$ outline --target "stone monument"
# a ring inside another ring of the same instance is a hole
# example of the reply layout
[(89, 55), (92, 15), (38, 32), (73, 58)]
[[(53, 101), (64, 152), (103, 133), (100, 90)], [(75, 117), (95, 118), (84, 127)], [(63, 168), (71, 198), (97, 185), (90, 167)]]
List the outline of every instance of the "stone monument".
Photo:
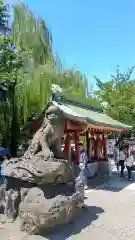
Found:
[(44, 120), (41, 126), (34, 136), (26, 152), (21, 158), (10, 159), (9, 161), (5, 162), (4, 171), (7, 181), (6, 185), (1, 187), (0, 192), (0, 202), (4, 209), (4, 214), (9, 218), (16, 220), (17, 217), (21, 219), (21, 230), (29, 233), (27, 234), (39, 234), (40, 232), (48, 229), (54, 227), (59, 224), (64, 224), (73, 220), (75, 216), (79, 213), (84, 203), (83, 182), (80, 177), (77, 177), (75, 187), (70, 188), (68, 182), (74, 181), (72, 173), (72, 167), (68, 161), (64, 159), (61, 149), (61, 141), (64, 133), (65, 123), (65, 117), (63, 112), (56, 106), (50, 105), (45, 112)]

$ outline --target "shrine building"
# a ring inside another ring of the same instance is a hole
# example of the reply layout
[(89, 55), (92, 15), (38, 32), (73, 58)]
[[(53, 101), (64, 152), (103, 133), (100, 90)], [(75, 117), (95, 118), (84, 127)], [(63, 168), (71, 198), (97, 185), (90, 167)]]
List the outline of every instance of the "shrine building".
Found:
[[(84, 142), (88, 155), (89, 160), (92, 168), (92, 164), (96, 164), (98, 172), (105, 174), (109, 172), (108, 156), (107, 152), (107, 148), (108, 134), (113, 133), (126, 134), (132, 127), (113, 119), (106, 114), (105, 114), (103, 110), (94, 106), (82, 103), (78, 101), (69, 100), (60, 94), (54, 94), (52, 100), (47, 105), (45, 110), (51, 105), (58, 106), (65, 116), (65, 126), (66, 144), (68, 155), (68, 159), (70, 159), (71, 149), (71, 143), (75, 145), (76, 163), (79, 161), (79, 148), (78, 143), (80, 140)], [(42, 117), (40, 117), (39, 120), (34, 122), (30, 125), (31, 131), (35, 132), (40, 126), (42, 121)]]

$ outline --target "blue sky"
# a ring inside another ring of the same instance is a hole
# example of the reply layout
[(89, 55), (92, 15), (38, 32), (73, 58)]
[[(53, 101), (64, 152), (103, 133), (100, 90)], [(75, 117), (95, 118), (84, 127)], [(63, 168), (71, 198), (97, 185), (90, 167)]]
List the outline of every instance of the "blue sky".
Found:
[(57, 52), (65, 66), (76, 66), (81, 72), (85, 73), (89, 80), (90, 85), (93, 80), (92, 76), (95, 74), (105, 81), (109, 79), (109, 75), (115, 72), (116, 67), (119, 63), (121, 71), (125, 71), (135, 63), (135, 1), (133, 0), (91, 0), (39, 0), (25, 0), (25, 4), (26, 2), (32, 10), (44, 19), (50, 28), (53, 36), (53, 48), (54, 52)]

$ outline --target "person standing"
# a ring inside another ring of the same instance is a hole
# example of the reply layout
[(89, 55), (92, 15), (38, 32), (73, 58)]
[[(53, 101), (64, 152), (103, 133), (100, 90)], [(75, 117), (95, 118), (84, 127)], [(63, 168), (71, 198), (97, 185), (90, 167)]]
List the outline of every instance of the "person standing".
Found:
[(126, 159), (125, 163), (128, 173), (128, 180), (131, 181), (132, 181), (132, 169), (134, 161), (133, 155), (132, 154), (129, 149), (129, 146), (127, 146), (126, 149)]
[(84, 186), (85, 190), (88, 189), (87, 178), (87, 169), (88, 157), (85, 149), (82, 142), (79, 142), (80, 157), (79, 162), (79, 167), (81, 171), (81, 172), (80, 174), (84, 181)]
[(2, 186), (6, 184), (6, 177), (4, 173), (4, 167), (8, 160), (8, 157), (7, 156), (3, 156), (3, 161), (1, 165), (1, 182)]
[(6, 184), (6, 178), (4, 172), (4, 167), (5, 163), (9, 160), (7, 159), (10, 159), (10, 154), (8, 149), (6, 148), (0, 148), (0, 159), (1, 157), (0, 166), (0, 170), (1, 180), (1, 184), (4, 185)]
[(115, 164), (117, 168), (117, 171), (119, 171), (119, 145), (117, 142), (114, 147), (114, 152), (113, 153)]
[(119, 154), (119, 164), (121, 168), (120, 175), (122, 178), (124, 175), (125, 161), (126, 157), (124, 152), (124, 148), (125, 147), (121, 146)]

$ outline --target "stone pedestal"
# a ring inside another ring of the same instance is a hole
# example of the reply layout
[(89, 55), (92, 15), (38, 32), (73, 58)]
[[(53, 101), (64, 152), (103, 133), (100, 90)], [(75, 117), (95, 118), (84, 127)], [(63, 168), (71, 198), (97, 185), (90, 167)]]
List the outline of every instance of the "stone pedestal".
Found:
[(94, 163), (88, 163), (87, 167), (88, 171), (88, 177), (90, 178), (94, 177), (97, 173), (98, 169), (98, 163), (96, 162), (92, 162)]
[(111, 176), (112, 172), (111, 174), (111, 170), (110, 165), (108, 161), (99, 161), (98, 163), (97, 161), (98, 167), (98, 176)]

